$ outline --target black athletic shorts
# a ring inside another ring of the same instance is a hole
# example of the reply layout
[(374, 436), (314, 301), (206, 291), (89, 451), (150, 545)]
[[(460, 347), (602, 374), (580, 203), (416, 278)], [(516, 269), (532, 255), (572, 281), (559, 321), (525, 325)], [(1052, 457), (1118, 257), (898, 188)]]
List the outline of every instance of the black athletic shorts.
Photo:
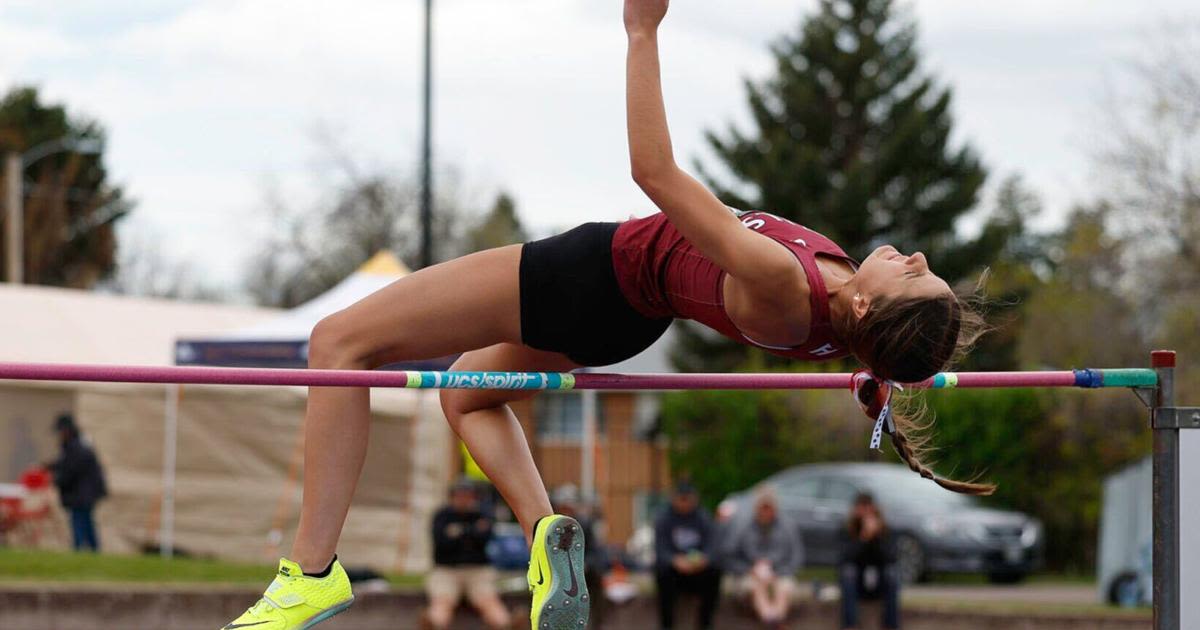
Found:
[(573, 361), (585, 366), (600, 366), (613, 364), (635, 356), (653, 344), (665, 331), (671, 322), (671, 318), (653, 319), (645, 317), (632, 308), (621, 293), (613, 266), (612, 243), (618, 223), (588, 223), (556, 236), (527, 243), (523, 246), (519, 274), (522, 342), (529, 347), (564, 354)]

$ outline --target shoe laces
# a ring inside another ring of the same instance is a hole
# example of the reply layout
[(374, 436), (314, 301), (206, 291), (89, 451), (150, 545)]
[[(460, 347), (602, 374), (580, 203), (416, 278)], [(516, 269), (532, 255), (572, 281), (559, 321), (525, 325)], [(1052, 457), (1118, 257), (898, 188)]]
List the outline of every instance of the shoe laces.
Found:
[(276, 605), (268, 599), (267, 595), (272, 591), (277, 584), (282, 585), (292, 581), (293, 577), (282, 574), (277, 574), (274, 583), (268, 587), (267, 593), (261, 598), (251, 607), (251, 611), (255, 614), (259, 614), (268, 612), (272, 609), (279, 609)]
[(265, 597), (261, 598), (250, 608), (250, 612), (255, 615), (260, 615), (268, 612), (269, 611), (278, 608)]

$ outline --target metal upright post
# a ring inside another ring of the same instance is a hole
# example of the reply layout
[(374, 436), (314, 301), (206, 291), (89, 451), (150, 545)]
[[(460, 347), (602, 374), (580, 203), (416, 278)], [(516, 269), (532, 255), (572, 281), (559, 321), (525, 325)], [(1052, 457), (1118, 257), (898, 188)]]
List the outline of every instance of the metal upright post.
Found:
[(433, 0), (426, 0), (425, 5), (424, 74), (423, 99), (423, 125), (421, 171), (421, 197), (420, 202), (421, 232), (421, 267), (427, 267), (434, 263), (432, 227), (433, 213), (432, 154), (432, 22)]
[(581, 499), (590, 502), (595, 498), (595, 452), (597, 437), (598, 394), (595, 390), (581, 391), (582, 405), (581, 474), (580, 479)]
[[(1158, 384), (1152, 412), (1153, 448), (1153, 612), (1154, 630), (1180, 630), (1180, 493), (1179, 429), (1174, 420), (1174, 370), (1177, 358), (1173, 351), (1153, 351), (1151, 364), (1158, 374)], [(1165, 408), (1171, 411), (1172, 423), (1159, 422), (1160, 411)]]
[(5, 208), (6, 216), (5, 223), (7, 263), (6, 276), (7, 283), (23, 284), (23, 202), (22, 163), (21, 156), (13, 151), (5, 155), (5, 183), (6, 197)]
[(166, 390), (166, 402), (165, 406), (161, 505), (160, 512), (160, 555), (165, 558), (173, 558), (174, 548), (175, 518), (175, 495), (177, 456), (177, 440), (179, 408), (182, 392), (182, 385), (167, 385)]

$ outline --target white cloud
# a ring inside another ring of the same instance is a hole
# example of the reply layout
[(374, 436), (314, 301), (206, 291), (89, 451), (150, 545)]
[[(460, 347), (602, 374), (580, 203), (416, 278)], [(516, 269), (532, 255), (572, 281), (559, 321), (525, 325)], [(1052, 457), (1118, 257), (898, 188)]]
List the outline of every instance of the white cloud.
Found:
[(61, 59), (80, 52), (80, 47), (56, 31), (41, 27), (8, 22), (0, 20), (0, 81), (7, 80), (36, 57), (40, 59)]
[[(312, 169), (310, 131), (319, 122), (346, 132), (345, 145), (368, 161), (407, 171), (419, 153), (422, 4), (419, 0), (200, 0), (142, 3), (131, 0), (76, 0), (52, 3), (18, 0), (0, 14), (0, 83), (39, 83), (49, 97), (100, 119), (111, 131), (110, 166), (141, 203), (133, 220), (151, 225), (173, 242), (172, 251), (229, 280), (252, 245), (240, 228), (260, 206), (264, 177), (273, 177), (304, 196)], [(561, 0), (437, 0), (435, 150), (440, 161), (461, 166), (473, 187), (505, 187), (513, 192), (528, 220), (544, 229), (651, 210), (629, 179), (624, 134), (623, 81), (624, 43), (619, 0), (568, 2)], [(1138, 44), (1138, 28), (1160, 17), (1188, 10), (1183, 2), (1136, 3), (1087, 1), (979, 3), (921, 0), (914, 5), (926, 67), (955, 89), (959, 136), (975, 145), (998, 174), (1020, 169), (1058, 208), (1085, 194), (1086, 162), (1075, 144), (1105, 68)], [(736, 3), (674, 3), (662, 36), (665, 91), (677, 152), (686, 163), (706, 154), (701, 132), (745, 119), (743, 76), (763, 77), (772, 69), (765, 44), (794, 29), (814, 1), (755, 0)]]

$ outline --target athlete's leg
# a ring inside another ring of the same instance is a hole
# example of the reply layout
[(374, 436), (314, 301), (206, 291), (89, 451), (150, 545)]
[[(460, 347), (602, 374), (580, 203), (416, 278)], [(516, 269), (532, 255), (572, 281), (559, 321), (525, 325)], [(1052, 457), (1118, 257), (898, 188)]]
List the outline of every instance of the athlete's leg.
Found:
[[(395, 361), (433, 358), (501, 343), (520, 341), (519, 267), (521, 246), (511, 246), (474, 254), (413, 273), (346, 309), (324, 319), (313, 329), (309, 350), (311, 368), (342, 369), (369, 369)], [(306, 571), (321, 571), (332, 558), (366, 455), (369, 421), (369, 389), (363, 388), (310, 387), (305, 422), (305, 456), (303, 505), (291, 556)]]
[[(441, 390), (442, 407), (451, 426), (466, 444), (474, 459), (503, 496), (525, 531), (527, 540), (531, 539), (536, 520), (553, 512), (542, 480), (534, 462), (522, 428), (507, 403), (532, 396), (536, 391), (504, 390)], [(473, 371), (567, 371), (581, 367), (560, 354), (537, 350), (513, 343), (505, 343), (466, 353), (454, 365), (452, 370)]]

